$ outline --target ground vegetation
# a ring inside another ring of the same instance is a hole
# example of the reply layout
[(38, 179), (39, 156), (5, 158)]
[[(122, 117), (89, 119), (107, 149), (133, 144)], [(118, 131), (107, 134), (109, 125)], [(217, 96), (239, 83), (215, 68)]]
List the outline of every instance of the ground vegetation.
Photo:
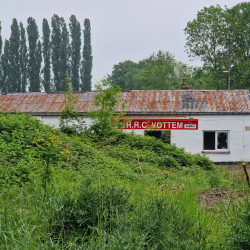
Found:
[(248, 201), (249, 191), (244, 174), (227, 172), (223, 167), (215, 166), (206, 156), (187, 154), (184, 150), (151, 137), (125, 133), (118, 129), (105, 130), (104, 134), (86, 130), (80, 133), (64, 133), (59, 130), (44, 124), (32, 116), (19, 113), (12, 114), (3, 112), (0, 115), (0, 156), (1, 161), (0, 174), (0, 224), (0, 245), (5, 249), (27, 249), (31, 247), (39, 249), (147, 249), (249, 249), (249, 205)]

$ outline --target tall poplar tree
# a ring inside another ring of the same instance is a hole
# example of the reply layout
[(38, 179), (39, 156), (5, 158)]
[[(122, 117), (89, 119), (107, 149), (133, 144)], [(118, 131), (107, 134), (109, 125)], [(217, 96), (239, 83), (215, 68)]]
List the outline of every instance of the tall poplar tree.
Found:
[(2, 53), (2, 42), (1, 29), (2, 29), (1, 24), (1, 20), (0, 23), (0, 57)]
[(1, 56), (2, 75), (1, 85), (2, 91), (3, 92), (8, 92), (10, 89), (10, 78), (9, 80), (10, 65), (9, 58), (10, 44), (9, 40), (5, 40), (4, 46), (4, 50), (2, 55)]
[(40, 73), (42, 57), (41, 54), (41, 42), (38, 40), (39, 36), (38, 27), (36, 24), (35, 19), (29, 16), (28, 20), (27, 33), (28, 33), (29, 53), (28, 67), (29, 79), (30, 84), (29, 89), (30, 92), (39, 92), (41, 87), (40, 84)]
[(65, 91), (66, 89), (67, 84), (65, 78), (69, 76), (69, 66), (68, 62), (69, 54), (69, 41), (67, 27), (64, 18), (60, 18), (59, 16), (55, 14), (52, 18), (51, 24), (52, 28), (51, 43), (52, 57), (52, 67), (54, 75), (54, 80), (55, 90), (58, 91)]
[(10, 68), (8, 77), (9, 79), (10, 86), (8, 87), (8, 91), (11, 92), (21, 92), (21, 82), (20, 63), (20, 53), (19, 55), (20, 49), (20, 32), (18, 23), (15, 17), (12, 21), (11, 30), (11, 35), (9, 41), (9, 58)]
[(43, 31), (43, 35), (42, 39), (43, 39), (42, 45), (43, 61), (44, 66), (42, 70), (43, 76), (43, 81), (42, 79), (44, 89), (47, 93), (47, 91), (51, 91), (51, 79), (50, 62), (51, 53), (50, 36), (50, 29), (48, 21), (44, 17), (43, 21), (43, 25), (42, 27)]
[(62, 35), (61, 48), (60, 68), (61, 74), (61, 89), (62, 91), (66, 91), (67, 89), (67, 83), (66, 78), (71, 75), (70, 74), (69, 56), (70, 52), (69, 41), (69, 33), (67, 29), (67, 26), (63, 19)]
[(82, 62), (81, 75), (81, 80), (82, 84), (81, 89), (85, 91), (90, 91), (91, 89), (91, 81), (92, 77), (91, 73), (92, 69), (92, 58), (93, 60), (92, 54), (91, 37), (91, 33), (90, 20), (86, 18), (84, 21), (84, 32), (83, 30), (84, 35), (84, 39), (83, 54), (82, 52), (83, 58)]
[(25, 29), (23, 26), (22, 22), (20, 22), (20, 47), (19, 51), (20, 61), (20, 65), (21, 83), (21, 92), (26, 92), (27, 82), (27, 66), (28, 60), (27, 51), (26, 34)]
[(71, 43), (71, 58), (70, 63), (72, 86), (74, 91), (79, 91), (80, 80), (79, 73), (81, 57), (81, 29), (80, 24), (77, 20), (75, 16), (76, 15), (71, 15), (70, 19), (70, 23), (69, 25), (70, 29)]
[(0, 91), (1, 93), (2, 85), (2, 65), (1, 61), (2, 49), (2, 43), (1, 28), (1, 20), (0, 22)]

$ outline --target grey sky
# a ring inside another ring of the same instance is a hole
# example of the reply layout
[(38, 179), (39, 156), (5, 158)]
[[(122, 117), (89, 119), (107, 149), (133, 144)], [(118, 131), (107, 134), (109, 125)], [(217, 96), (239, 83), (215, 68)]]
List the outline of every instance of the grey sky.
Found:
[(0, 0), (0, 20), (2, 23), (2, 39), (9, 38), (10, 34), (10, 26), (13, 18), (17, 18), (20, 23), (21, 20), (26, 28), (28, 16), (33, 17), (36, 21), (42, 36), (41, 30), (43, 17), (50, 21), (54, 13), (65, 18), (67, 23), (71, 14), (75, 14), (83, 29), (83, 23), (85, 18), (89, 18), (91, 23), (92, 44), (93, 58), (93, 83), (99, 80), (106, 74), (111, 73), (113, 65), (126, 60), (131, 60), (136, 62), (149, 56), (154, 52), (159, 50), (168, 51), (175, 55), (176, 59), (191, 65), (202, 65), (199, 61), (190, 62), (184, 47), (185, 45), (185, 37), (183, 29), (186, 27), (187, 22), (193, 20), (196, 16), (197, 12), (205, 6), (207, 7), (218, 4), (224, 6), (231, 7), (241, 2), (236, 0), (174, 0), (105, 0), (45, 0), (41, 1), (29, 0)]

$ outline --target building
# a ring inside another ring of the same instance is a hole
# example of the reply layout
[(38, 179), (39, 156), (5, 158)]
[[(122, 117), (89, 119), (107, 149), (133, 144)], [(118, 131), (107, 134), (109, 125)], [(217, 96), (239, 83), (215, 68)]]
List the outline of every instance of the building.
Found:
[[(126, 106), (125, 110), (121, 110), (121, 106), (117, 108), (117, 112), (122, 111), (126, 112), (125, 118), (131, 122), (127, 123), (125, 131), (129, 131), (134, 130), (137, 134), (142, 134), (152, 125), (158, 128), (157, 132), (159, 133), (163, 130), (171, 130), (171, 142), (193, 154), (197, 153), (201, 153), (205, 154), (215, 162), (234, 162), (245, 161), (250, 162), (250, 98), (248, 90), (223, 90), (219, 91), (213, 90), (144, 90), (124, 91), (121, 98), (126, 101)], [(8, 112), (18, 111), (38, 117), (45, 123), (54, 125), (58, 127), (60, 110), (64, 107), (63, 100), (63, 93), (14, 93), (0, 95), (0, 110), (10, 111)], [(94, 108), (92, 102), (95, 92), (74, 93), (78, 99), (76, 107), (80, 115)], [(90, 124), (90, 118), (85, 118), (87, 124)]]

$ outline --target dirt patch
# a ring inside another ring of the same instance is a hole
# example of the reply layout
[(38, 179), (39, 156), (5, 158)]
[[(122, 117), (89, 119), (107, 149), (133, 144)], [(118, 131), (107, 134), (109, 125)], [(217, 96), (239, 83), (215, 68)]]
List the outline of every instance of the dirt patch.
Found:
[(249, 190), (238, 190), (234, 191), (222, 190), (220, 188), (217, 188), (209, 190), (203, 191), (202, 191), (199, 196), (199, 204), (204, 204), (202, 205), (206, 207), (209, 206), (213, 206), (218, 205), (224, 203), (229, 203), (230, 200), (234, 199), (241, 200), (244, 198), (246, 198), (247, 194), (249, 197)]
[[(227, 170), (231, 173), (236, 173), (241, 172), (243, 173), (244, 171), (242, 165), (243, 164), (233, 164), (231, 165), (226, 165), (225, 168)], [(250, 164), (248, 164), (247, 166), (247, 170), (250, 174)]]

